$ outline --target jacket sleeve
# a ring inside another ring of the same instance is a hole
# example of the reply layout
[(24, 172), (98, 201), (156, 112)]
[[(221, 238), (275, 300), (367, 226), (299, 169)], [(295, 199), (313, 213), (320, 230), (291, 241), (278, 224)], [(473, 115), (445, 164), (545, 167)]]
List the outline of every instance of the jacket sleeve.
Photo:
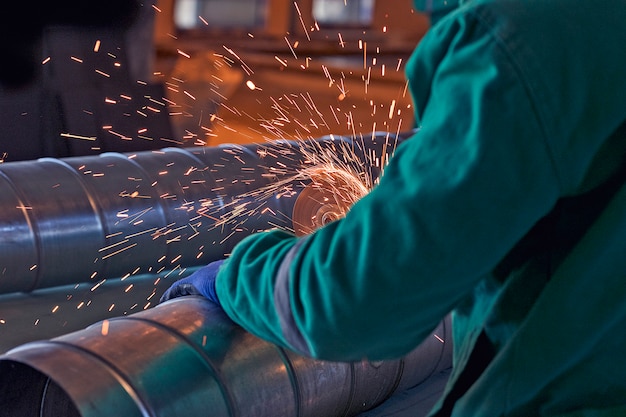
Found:
[(421, 127), (416, 135), (400, 145), (387, 166), (378, 186), (353, 206), (345, 218), (329, 224), (304, 239), (276, 231), (252, 235), (238, 244), (217, 280), (217, 294), (228, 316), (254, 334), (305, 354), (331, 360), (383, 359), (404, 355), (425, 338), (441, 320), (554, 204), (560, 193), (560, 185), (537, 110), (520, 73), (508, 53), (477, 20), (453, 21), (428, 32), (415, 52), (407, 71)]

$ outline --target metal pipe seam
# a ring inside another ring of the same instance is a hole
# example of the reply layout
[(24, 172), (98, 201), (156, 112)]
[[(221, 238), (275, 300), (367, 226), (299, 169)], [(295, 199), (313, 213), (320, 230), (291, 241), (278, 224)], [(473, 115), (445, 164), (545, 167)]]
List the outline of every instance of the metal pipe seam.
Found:
[(397, 392), (418, 385), (431, 376), (451, 366), (449, 319), (444, 320), (433, 336), (403, 358), (388, 361), (347, 363), (321, 361), (304, 357), (261, 340), (232, 323), (218, 306), (200, 297), (189, 296), (178, 298), (129, 316), (102, 321), (83, 330), (45, 341), (27, 343), (0, 356), (0, 409), (25, 417), (110, 417), (114, 415), (152, 417), (204, 415), (210, 410), (212, 416), (245, 417), (312, 416), (349, 417), (375, 407)]

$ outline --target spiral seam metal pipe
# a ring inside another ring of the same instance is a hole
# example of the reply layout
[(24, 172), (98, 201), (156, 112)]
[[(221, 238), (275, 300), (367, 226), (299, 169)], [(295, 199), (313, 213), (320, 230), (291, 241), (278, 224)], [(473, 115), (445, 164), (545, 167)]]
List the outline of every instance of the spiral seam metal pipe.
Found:
[[(102, 278), (117, 278), (140, 268), (143, 273), (181, 266), (198, 265), (221, 257), (246, 233), (234, 233), (233, 226), (226, 224), (223, 230), (214, 227), (214, 221), (196, 213), (205, 204), (214, 205), (212, 217), (217, 219), (226, 209), (222, 207), (245, 189), (236, 180), (239, 169), (246, 164), (256, 170), (251, 177), (256, 188), (267, 182), (259, 165), (259, 155), (247, 147), (229, 147), (186, 149), (169, 148), (159, 152), (145, 152), (131, 155), (115, 154), (57, 160), (47, 158), (36, 161), (9, 163), (0, 166), (0, 207), (7, 217), (0, 224), (0, 243), (3, 249), (0, 255), (0, 293), (30, 290)], [(221, 240), (229, 234), (235, 234), (222, 245), (210, 245)], [(230, 182), (216, 192), (220, 181)], [(224, 165), (225, 156), (229, 157), (231, 166)]]
[[(129, 154), (109, 153), (94, 156), (14, 162), (0, 165), (0, 210), (4, 217), (0, 222), (0, 294), (113, 278), (139, 273), (154, 273), (167, 269), (200, 265), (224, 257), (240, 239), (255, 231), (282, 225), (291, 227), (289, 220), (296, 195), (289, 197), (272, 195), (247, 200), (238, 196), (267, 185), (280, 176), (281, 170), (296, 172), (309, 158), (299, 141), (278, 141), (262, 145), (224, 145), (215, 147), (173, 148)], [(325, 137), (311, 142), (317, 147), (326, 147), (338, 154), (350, 152), (344, 159), (357, 158), (354, 162), (364, 164), (389, 141), (389, 134), (382, 134), (355, 141), (342, 138)], [(250, 206), (246, 213), (253, 213), (253, 207), (265, 206), (270, 210), (235, 217), (229, 222), (220, 222), (221, 217), (228, 216), (235, 203)]]
[(259, 339), (232, 323), (218, 306), (201, 297), (190, 296), (175, 299), (138, 313), (97, 323), (85, 329), (47, 341), (27, 343), (0, 356), (0, 408), (24, 417), (101, 417), (124, 416), (161, 417), (210, 415), (216, 417), (349, 417), (374, 407), (394, 394), (418, 385), (451, 365), (450, 323), (448, 318), (441, 323), (432, 336), (403, 358), (388, 361), (343, 363), (321, 361), (303, 357)]

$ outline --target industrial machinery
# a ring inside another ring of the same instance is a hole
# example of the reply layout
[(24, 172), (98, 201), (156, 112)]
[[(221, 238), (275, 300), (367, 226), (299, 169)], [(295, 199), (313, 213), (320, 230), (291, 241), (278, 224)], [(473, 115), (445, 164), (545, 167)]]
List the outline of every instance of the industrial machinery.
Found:
[[(341, 216), (373, 185), (384, 166), (385, 155), (401, 138), (378, 134), (366, 139), (324, 138), (309, 143), (285, 141), (262, 145), (162, 149), (158, 151), (7, 163), (0, 166), (0, 246), (0, 294), (35, 291), (83, 282), (93, 286), (95, 295), (103, 283), (143, 274), (160, 278), (174, 270), (187, 271), (225, 256), (240, 239), (259, 230), (280, 227), (301, 235)], [(155, 417), (208, 415), (215, 416), (353, 416), (378, 405), (395, 393), (414, 387), (451, 366), (450, 322), (444, 320), (429, 339), (405, 357), (395, 361), (338, 363), (311, 360), (260, 340), (232, 323), (217, 306), (200, 297), (182, 297), (136, 313), (117, 317), (101, 317), (90, 327), (42, 341), (33, 341), (14, 347), (0, 357), (0, 410), (10, 416)]]

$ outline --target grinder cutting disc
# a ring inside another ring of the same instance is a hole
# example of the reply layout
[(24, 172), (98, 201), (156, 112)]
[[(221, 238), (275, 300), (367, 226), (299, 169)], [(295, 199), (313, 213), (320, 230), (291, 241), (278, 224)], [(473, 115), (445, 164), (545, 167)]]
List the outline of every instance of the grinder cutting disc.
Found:
[(300, 236), (308, 234), (321, 227), (333, 221), (343, 217), (354, 203), (369, 191), (360, 179), (355, 175), (345, 170), (327, 166), (323, 167), (315, 167), (307, 169), (306, 173), (312, 182), (305, 186), (295, 202), (292, 215), (293, 227), (296, 235)]

